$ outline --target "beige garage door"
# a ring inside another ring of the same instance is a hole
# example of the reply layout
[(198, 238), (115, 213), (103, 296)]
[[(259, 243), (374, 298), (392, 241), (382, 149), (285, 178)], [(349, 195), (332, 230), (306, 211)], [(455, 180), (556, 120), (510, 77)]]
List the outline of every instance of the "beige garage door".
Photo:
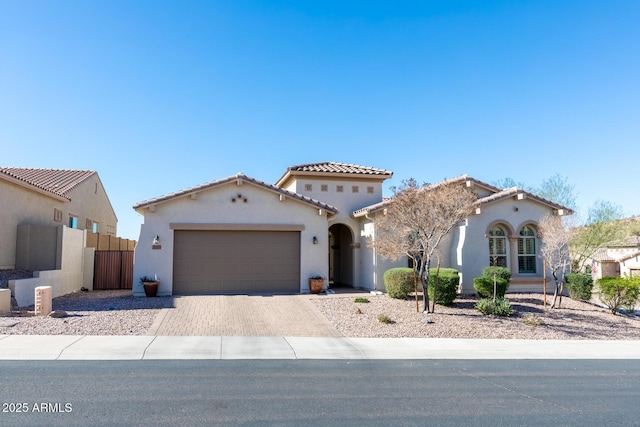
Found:
[(300, 292), (300, 232), (296, 231), (196, 231), (176, 230), (174, 236), (174, 267), (173, 290), (174, 294), (278, 292)]

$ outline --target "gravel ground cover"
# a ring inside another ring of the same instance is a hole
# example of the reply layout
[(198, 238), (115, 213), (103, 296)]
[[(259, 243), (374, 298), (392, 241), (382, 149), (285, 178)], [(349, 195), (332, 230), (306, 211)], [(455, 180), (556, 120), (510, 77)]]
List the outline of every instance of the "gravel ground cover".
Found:
[[(344, 296), (336, 294), (327, 298), (317, 298), (313, 301), (322, 313), (327, 317), (343, 336), (354, 337), (418, 337), (441, 338), (522, 339), (589, 339), (634, 340), (640, 339), (640, 317), (633, 315), (613, 315), (605, 309), (592, 304), (573, 300), (567, 297), (562, 298), (562, 308), (550, 310), (551, 296), (547, 297), (548, 306), (544, 308), (543, 294), (506, 294), (516, 312), (510, 317), (495, 317), (483, 315), (474, 308), (478, 298), (474, 296), (460, 296), (451, 307), (436, 305), (435, 313), (428, 314), (416, 311), (415, 299), (399, 300), (390, 298), (386, 295), (354, 295)], [(392, 320), (390, 324), (381, 323), (377, 319), (379, 314), (385, 314)], [(357, 296), (369, 299), (369, 303), (354, 303)]]
[[(539, 294), (506, 294), (517, 313), (508, 318), (485, 316), (474, 309), (477, 298), (473, 296), (460, 296), (451, 307), (436, 305), (436, 313), (428, 314), (416, 311), (414, 299), (396, 300), (384, 295), (373, 295), (366, 293), (350, 293), (327, 295), (309, 295), (310, 299), (344, 337), (408, 337), (530, 339), (585, 339), (640, 340), (640, 317), (633, 315), (612, 315), (605, 309), (592, 304), (576, 301), (566, 297), (562, 299), (562, 309), (543, 308), (543, 296)], [(28, 307), (0, 316), (0, 334), (13, 335), (145, 335), (161, 309), (172, 306), (173, 299), (169, 297), (147, 298), (133, 297), (130, 290), (80, 292), (53, 299), (53, 310), (65, 310), (67, 316), (59, 318), (33, 316), (33, 307)], [(379, 314), (385, 314), (393, 321), (389, 324), (379, 323), (377, 318)], [(356, 297), (367, 298), (369, 303), (354, 303)], [(552, 297), (546, 297), (549, 304)]]
[(145, 335), (161, 309), (172, 305), (172, 298), (168, 297), (148, 298), (132, 297), (131, 290), (103, 290), (90, 292), (79, 292), (59, 297), (53, 299), (53, 310), (66, 312), (66, 316), (58, 318), (46, 316), (33, 316), (33, 306), (20, 309), (4, 315), (0, 316), (0, 334), (13, 335)]

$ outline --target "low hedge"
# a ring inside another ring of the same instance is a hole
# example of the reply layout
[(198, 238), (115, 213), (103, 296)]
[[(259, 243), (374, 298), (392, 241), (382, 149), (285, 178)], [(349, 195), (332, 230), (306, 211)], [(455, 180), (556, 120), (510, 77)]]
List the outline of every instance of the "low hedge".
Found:
[(414, 292), (414, 273), (412, 268), (393, 268), (386, 271), (383, 276), (383, 280), (385, 285), (386, 291), (389, 297), (397, 299), (406, 299), (410, 293)]
[(569, 291), (570, 297), (577, 300), (589, 301), (592, 296), (593, 280), (590, 274), (570, 273), (566, 275), (566, 284)]
[[(439, 274), (437, 294), (435, 300), (439, 305), (451, 305), (457, 296), (460, 279), (458, 271), (450, 268), (441, 268)], [(435, 286), (436, 274), (437, 269), (430, 269), (430, 277), (428, 289), (430, 299), (433, 300)]]
[[(383, 278), (387, 293), (390, 297), (398, 299), (406, 299), (414, 290), (414, 273), (412, 268), (392, 268), (385, 272)], [(436, 303), (443, 305), (451, 305), (457, 296), (459, 284), (459, 274), (457, 270), (452, 268), (440, 268)], [(433, 300), (434, 291), (437, 268), (431, 268), (429, 271), (430, 277), (428, 289), (430, 299)], [(419, 290), (422, 290), (421, 282), (418, 282)]]
[[(475, 289), (482, 298), (493, 298), (494, 290), (494, 278), (490, 277), (482, 276), (473, 279), (473, 285)], [(503, 298), (505, 294), (508, 287), (508, 281), (501, 277), (497, 276), (495, 280), (496, 282), (496, 297)]]

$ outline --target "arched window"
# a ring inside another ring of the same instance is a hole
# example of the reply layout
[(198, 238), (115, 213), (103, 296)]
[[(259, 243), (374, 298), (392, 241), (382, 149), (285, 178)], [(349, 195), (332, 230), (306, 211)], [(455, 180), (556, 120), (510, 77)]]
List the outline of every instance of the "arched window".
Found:
[(505, 231), (501, 227), (495, 226), (489, 230), (489, 253), (490, 257), (489, 262), (491, 266), (507, 267), (507, 258), (506, 235)]
[(536, 235), (534, 229), (528, 226), (524, 226), (520, 231), (518, 241), (518, 269), (519, 273), (536, 273)]

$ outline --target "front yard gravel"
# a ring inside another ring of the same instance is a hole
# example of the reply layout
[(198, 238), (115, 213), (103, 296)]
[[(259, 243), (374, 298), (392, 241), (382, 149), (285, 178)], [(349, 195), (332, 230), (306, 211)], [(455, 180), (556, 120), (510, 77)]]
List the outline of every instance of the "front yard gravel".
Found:
[[(563, 298), (561, 309), (543, 308), (543, 296), (539, 294), (506, 294), (515, 309), (515, 314), (508, 318), (485, 316), (474, 309), (477, 298), (472, 296), (460, 296), (451, 307), (436, 305), (436, 313), (428, 314), (416, 311), (414, 299), (396, 300), (384, 295), (354, 293), (323, 295), (309, 295), (310, 300), (344, 337), (422, 337), (445, 338), (522, 339), (565, 339), (640, 340), (640, 317), (632, 315), (612, 315), (605, 309), (592, 304), (573, 300), (567, 297)], [(53, 310), (65, 310), (67, 316), (59, 318), (33, 316), (32, 306), (0, 316), (0, 335), (145, 335), (153, 323), (160, 310), (172, 306), (173, 297), (146, 298), (132, 296), (130, 290), (80, 292), (53, 299)], [(380, 323), (377, 319), (379, 314), (385, 314), (393, 321), (389, 324)], [(368, 303), (354, 303), (355, 297), (368, 298)], [(548, 305), (552, 301), (548, 295)]]
[[(547, 309), (543, 308), (543, 294), (506, 294), (516, 312), (510, 317), (495, 317), (483, 315), (474, 308), (478, 298), (471, 296), (460, 296), (451, 307), (436, 305), (435, 313), (428, 314), (416, 311), (415, 299), (399, 300), (390, 298), (386, 295), (357, 295), (368, 299), (370, 303), (354, 303), (355, 296), (342, 296), (337, 294), (326, 298), (317, 298), (312, 301), (344, 337), (401, 337), (507, 339), (565, 339), (635, 340), (640, 339), (640, 317), (633, 315), (613, 315), (607, 310), (589, 303), (576, 301), (564, 296), (561, 309), (549, 309), (552, 296), (547, 296)], [(393, 321), (389, 324), (377, 322), (378, 314), (385, 314)]]

